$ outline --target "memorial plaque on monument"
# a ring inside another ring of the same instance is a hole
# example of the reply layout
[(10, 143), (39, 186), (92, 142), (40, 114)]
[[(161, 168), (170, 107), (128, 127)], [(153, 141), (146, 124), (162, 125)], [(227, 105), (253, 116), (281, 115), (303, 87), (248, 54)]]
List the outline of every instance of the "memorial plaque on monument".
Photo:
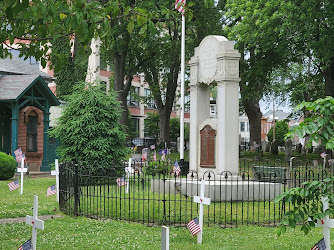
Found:
[(215, 166), (215, 139), (216, 131), (209, 125), (205, 125), (203, 129), (200, 131), (201, 143), (201, 145), (200, 166), (204, 168), (214, 168)]

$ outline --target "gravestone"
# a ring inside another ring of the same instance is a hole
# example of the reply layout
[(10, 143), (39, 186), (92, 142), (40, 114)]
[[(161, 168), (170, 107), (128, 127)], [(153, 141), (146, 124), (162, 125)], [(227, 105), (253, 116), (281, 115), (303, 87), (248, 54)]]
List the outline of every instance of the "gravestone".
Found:
[(323, 167), (325, 168), (329, 168), (329, 164), (330, 156), (329, 154), (325, 154), (323, 161)]
[(302, 147), (301, 154), (302, 156), (306, 156), (306, 151), (305, 147)]
[(146, 160), (149, 159), (150, 159), (151, 150), (148, 148), (143, 148), (142, 151), (142, 155), (146, 154), (147, 157)]
[(267, 146), (267, 141), (263, 140), (261, 143), (261, 148), (263, 153), (267, 151), (265, 151)]
[(270, 152), (271, 144), (271, 142), (267, 142), (266, 145), (265, 152)]
[(297, 153), (301, 154), (302, 148), (302, 144), (301, 143), (297, 143), (296, 146), (296, 153)]
[(276, 155), (278, 154), (278, 144), (276, 140), (275, 140), (271, 143), (270, 152), (271, 154)]
[(288, 162), (289, 162), (292, 155), (292, 143), (291, 139), (288, 139), (285, 143), (285, 161)]
[[(197, 171), (200, 175), (209, 170), (218, 173), (225, 171), (231, 172), (233, 176), (238, 175), (239, 169), (239, 83), (239, 67), (240, 53), (234, 49), (234, 41), (228, 41), (224, 36), (215, 36), (211, 35), (204, 38), (195, 50), (195, 54), (190, 61), (190, 145), (189, 157), (190, 161), (190, 170)], [(214, 120), (210, 116), (210, 91), (211, 85), (217, 86), (217, 96), (216, 100), (217, 116)], [(200, 132), (208, 124), (211, 128), (211, 132), (207, 139), (203, 141)], [(201, 151), (209, 149), (203, 147), (203, 143), (212, 148), (210, 154)], [(214, 141), (211, 137), (214, 136)]]
[(254, 141), (253, 146), (255, 154), (255, 160), (261, 160), (262, 158), (261, 150), (260, 149), (260, 145), (258, 144)]
[(321, 151), (322, 153), (321, 147), (317, 146), (318, 147), (314, 147), (313, 152), (314, 153), (320, 155)]

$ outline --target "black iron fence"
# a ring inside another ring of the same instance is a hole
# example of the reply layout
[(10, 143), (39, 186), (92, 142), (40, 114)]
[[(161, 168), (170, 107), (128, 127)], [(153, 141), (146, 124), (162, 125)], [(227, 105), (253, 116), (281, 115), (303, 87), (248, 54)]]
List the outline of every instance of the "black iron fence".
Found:
[(278, 223), (283, 213), (289, 210), (289, 205), (283, 202), (275, 203), (273, 198), (293, 187), (301, 186), (304, 181), (320, 180), (333, 176), (333, 168), (327, 168), (307, 162), (290, 162), (248, 161), (240, 161), (239, 176), (233, 176), (228, 172), (216, 174), (211, 171), (206, 171), (203, 176), (198, 176), (196, 172), (190, 171), (177, 176), (173, 171), (173, 161), (153, 162), (133, 162), (131, 168), (127, 168), (127, 163), (117, 168), (106, 166), (68, 164), (60, 164), (60, 209), (68, 214), (85, 216), (98, 219), (107, 218), (138, 222), (150, 225), (155, 224), (184, 225), (190, 220), (198, 215), (199, 205), (193, 202), (193, 195), (199, 195), (200, 189), (200, 179), (204, 178), (206, 182), (206, 187), (205, 197), (211, 197), (211, 205), (205, 207), (204, 224), (218, 224), (224, 227), (246, 224), (274, 225)]

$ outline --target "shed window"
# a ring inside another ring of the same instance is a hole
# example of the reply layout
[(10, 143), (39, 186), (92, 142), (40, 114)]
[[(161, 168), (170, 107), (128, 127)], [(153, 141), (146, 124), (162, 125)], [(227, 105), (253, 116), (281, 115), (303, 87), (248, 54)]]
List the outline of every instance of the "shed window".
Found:
[(30, 115), (28, 116), (27, 131), (27, 151), (30, 152), (37, 152), (37, 130), (38, 118), (39, 117)]

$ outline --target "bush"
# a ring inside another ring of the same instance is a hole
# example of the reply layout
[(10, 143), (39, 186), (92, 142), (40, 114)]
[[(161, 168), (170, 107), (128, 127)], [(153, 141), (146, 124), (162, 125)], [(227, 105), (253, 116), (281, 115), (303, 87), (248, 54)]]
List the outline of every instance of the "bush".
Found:
[(124, 128), (120, 125), (119, 120), (121, 113), (120, 105), (114, 92), (110, 92), (107, 94), (98, 86), (79, 84), (75, 87), (73, 94), (69, 95), (67, 105), (63, 111), (61, 117), (58, 119), (57, 126), (50, 131), (50, 135), (54, 137), (60, 138), (61, 144), (57, 151), (61, 157), (61, 161), (76, 162), (74, 163), (85, 162), (93, 162), (99, 164), (107, 164), (116, 168), (122, 165), (129, 151), (126, 147), (126, 136)]
[(7, 180), (13, 177), (15, 173), (16, 167), (17, 166), (16, 161), (11, 155), (7, 155), (6, 153), (0, 152), (0, 180)]

